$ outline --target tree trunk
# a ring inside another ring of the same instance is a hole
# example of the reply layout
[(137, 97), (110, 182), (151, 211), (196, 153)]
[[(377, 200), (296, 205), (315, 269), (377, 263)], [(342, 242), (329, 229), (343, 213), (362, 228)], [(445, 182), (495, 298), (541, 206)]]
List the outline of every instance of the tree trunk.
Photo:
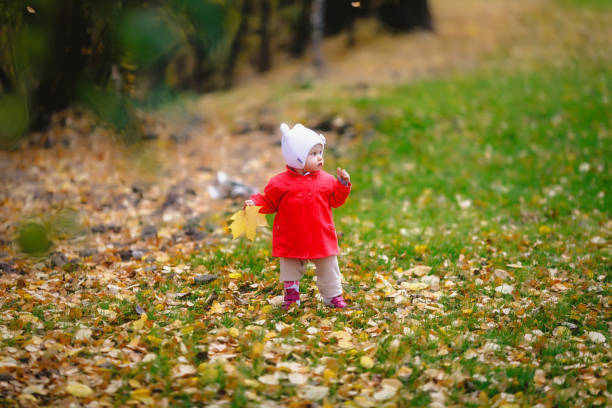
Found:
[(237, 59), (242, 47), (243, 39), (248, 30), (248, 16), (250, 12), (250, 0), (243, 0), (241, 12), (241, 20), (237, 31), (232, 41), (226, 64), (223, 71), (224, 85), (226, 87), (230, 87), (233, 81), (233, 75)]
[(311, 14), (312, 36), (313, 62), (318, 74), (322, 75), (324, 68), (324, 58), (322, 46), (324, 31), (324, 14), (325, 0), (313, 0)]
[(11, 81), (6, 73), (0, 68), (0, 85), (2, 86), (2, 90), (8, 93), (12, 91), (13, 90), (13, 86)]
[(303, 55), (306, 49), (308, 42), (310, 31), (309, 17), (312, 6), (312, 0), (303, 0), (299, 18), (294, 25), (293, 37), (290, 52), (292, 56), (297, 57)]
[(88, 57), (82, 50), (91, 48), (91, 39), (87, 29), (90, 23), (81, 12), (80, 2), (75, 0), (65, 0), (62, 4), (57, 20), (54, 25), (56, 37), (55, 41), (54, 58), (57, 65), (51, 64), (45, 69), (39, 86), (35, 89), (32, 106), (34, 110), (32, 129), (44, 129), (49, 123), (51, 113), (64, 109), (73, 100), (77, 84), (80, 77), (87, 65)]
[(382, 22), (392, 29), (400, 31), (409, 31), (418, 28), (433, 31), (434, 28), (432, 18), (427, 0), (399, 0), (399, 2), (393, 1), (386, 1), (378, 10), (378, 17)]
[(260, 0), (261, 10), (261, 24), (259, 30), (260, 45), (258, 62), (257, 67), (258, 72), (262, 73), (269, 70), (271, 66), (270, 41), (269, 29), (270, 11), (270, 7), (269, 0)]
[(432, 18), (427, 0), (404, 0), (402, 3), (403, 12), (412, 27), (419, 27), (430, 31), (434, 30)]

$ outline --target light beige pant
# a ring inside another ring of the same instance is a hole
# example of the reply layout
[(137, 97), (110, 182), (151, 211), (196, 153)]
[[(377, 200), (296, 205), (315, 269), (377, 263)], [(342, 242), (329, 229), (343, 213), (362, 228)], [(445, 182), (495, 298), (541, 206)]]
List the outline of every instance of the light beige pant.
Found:
[(336, 255), (333, 255), (328, 257), (309, 260), (304, 260), (293, 258), (280, 258), (280, 280), (284, 282), (287, 281), (297, 281), (302, 277), (306, 269), (307, 262), (312, 262), (316, 268), (317, 286), (322, 297), (327, 300), (342, 294), (341, 280), (341, 276)]

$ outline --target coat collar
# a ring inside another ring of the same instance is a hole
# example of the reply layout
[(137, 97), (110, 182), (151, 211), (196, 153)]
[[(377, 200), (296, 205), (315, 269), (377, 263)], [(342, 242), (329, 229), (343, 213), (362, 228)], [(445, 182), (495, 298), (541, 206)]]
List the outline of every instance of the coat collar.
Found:
[(296, 177), (315, 176), (316, 176), (319, 174), (320, 170), (314, 171), (315, 172), (310, 172), (303, 174), (303, 175), (299, 173), (293, 168), (287, 165), (286, 164), (286, 168), (288, 172), (288, 173)]

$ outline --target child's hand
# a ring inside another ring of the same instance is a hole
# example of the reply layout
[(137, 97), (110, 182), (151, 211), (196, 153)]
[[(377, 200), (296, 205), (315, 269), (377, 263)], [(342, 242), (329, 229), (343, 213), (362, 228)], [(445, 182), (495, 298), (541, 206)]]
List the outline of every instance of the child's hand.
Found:
[(350, 182), (350, 177), (349, 173), (345, 170), (341, 168), (337, 168), (337, 174), (339, 179), (344, 183), (342, 184), (349, 184)]
[(249, 199), (245, 201), (243, 206), (243, 210), (248, 206), (254, 206), (255, 204), (255, 202), (253, 200)]

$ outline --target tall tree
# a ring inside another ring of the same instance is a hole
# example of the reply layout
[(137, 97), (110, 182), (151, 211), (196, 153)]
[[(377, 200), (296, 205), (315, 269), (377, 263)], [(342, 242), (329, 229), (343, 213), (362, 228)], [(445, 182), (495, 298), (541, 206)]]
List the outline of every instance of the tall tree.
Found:
[(260, 22), (260, 26), (258, 31), (260, 44), (257, 67), (258, 72), (264, 72), (269, 70), (271, 66), (270, 36), (270, 31), (269, 26), (271, 10), (270, 9), (270, 4), (269, 0), (260, 0), (261, 11)]
[(324, 30), (324, 18), (325, 0), (313, 0), (311, 14), (312, 36), (313, 64), (319, 75), (323, 73), (325, 63), (322, 45)]

